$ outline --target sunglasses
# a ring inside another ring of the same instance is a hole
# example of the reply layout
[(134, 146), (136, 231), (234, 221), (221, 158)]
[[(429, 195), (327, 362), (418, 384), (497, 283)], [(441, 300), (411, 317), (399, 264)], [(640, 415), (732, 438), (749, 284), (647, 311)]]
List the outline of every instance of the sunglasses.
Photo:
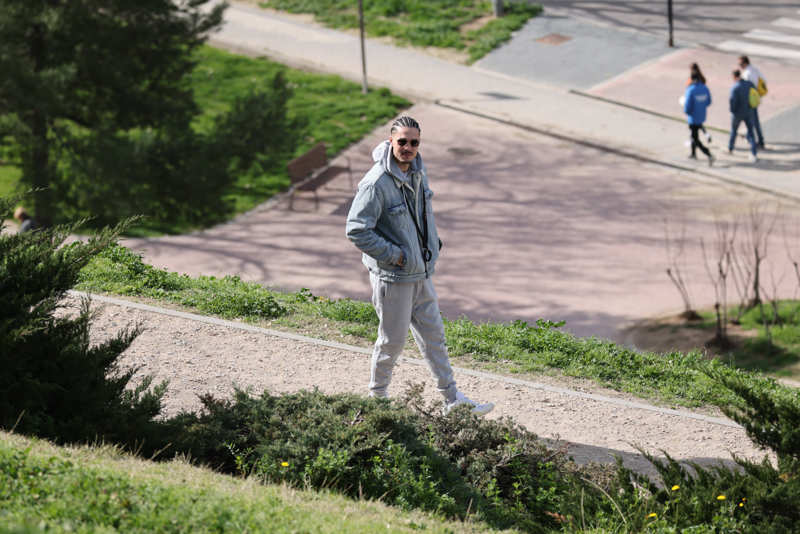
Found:
[(396, 141), (399, 146), (405, 146), (409, 142), (411, 147), (418, 147), (420, 143), (419, 139), (413, 139), (409, 141), (409, 140), (405, 138), (401, 138), (396, 140)]

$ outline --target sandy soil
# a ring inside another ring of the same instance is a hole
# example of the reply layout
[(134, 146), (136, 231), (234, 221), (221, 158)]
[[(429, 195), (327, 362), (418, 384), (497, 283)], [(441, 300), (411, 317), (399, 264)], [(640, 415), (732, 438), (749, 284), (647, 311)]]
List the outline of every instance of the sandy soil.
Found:
[[(229, 396), (235, 387), (278, 393), (317, 388), (326, 393), (365, 392), (368, 375), (368, 356), (360, 352), (276, 337), (268, 331), (247, 331), (228, 325), (221, 325), (94, 301), (98, 316), (93, 324), (92, 339), (99, 341), (128, 325), (140, 322), (146, 329), (123, 356), (123, 366), (141, 366), (140, 376), (151, 375), (158, 381), (169, 380), (165, 404), (166, 415), (199, 408), (198, 395), (209, 392), (218, 396)], [(744, 458), (761, 459), (765, 453), (756, 449), (742, 429), (721, 418), (694, 418), (684, 409), (681, 414), (664, 413), (627, 394), (590, 389), (585, 384), (576, 392), (576, 382), (560, 382), (551, 378), (540, 381), (565, 390), (547, 390), (502, 377), (458, 370), (456, 376), (459, 388), (475, 399), (495, 402), (496, 408), (490, 417), (510, 417), (541, 437), (566, 444), (571, 455), (579, 462), (612, 462), (614, 455), (620, 455), (627, 465), (646, 473), (654, 473), (648, 464), (636, 451), (634, 444), (658, 455), (662, 449), (677, 459), (703, 463), (730, 462), (731, 453)], [(407, 383), (425, 383), (427, 397), (437, 397), (428, 372), (418, 359), (408, 358), (397, 365), (390, 394), (397, 394)], [(601, 394), (603, 398), (580, 396), (586, 392)]]

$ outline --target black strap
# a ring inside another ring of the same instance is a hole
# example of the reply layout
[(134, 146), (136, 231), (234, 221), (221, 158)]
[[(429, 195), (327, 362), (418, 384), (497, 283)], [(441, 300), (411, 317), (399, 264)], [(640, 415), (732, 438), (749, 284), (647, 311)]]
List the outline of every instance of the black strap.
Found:
[(416, 216), (416, 210), (412, 210), (406, 193), (406, 187), (402, 186), (403, 197), (412, 219), (417, 232), (423, 259), (427, 264), (432, 258), (432, 253), (428, 247), (428, 225), (426, 211), (426, 201), (424, 197), (424, 190), (421, 192), (423, 197), (422, 202), (422, 221), (424, 231), (421, 229)]

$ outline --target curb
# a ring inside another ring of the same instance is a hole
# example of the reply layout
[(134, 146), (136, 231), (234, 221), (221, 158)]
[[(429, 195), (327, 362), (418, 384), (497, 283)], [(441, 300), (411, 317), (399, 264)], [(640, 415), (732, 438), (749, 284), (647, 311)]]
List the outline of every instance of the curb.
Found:
[[(139, 310), (250, 332), (357, 353), (367, 355), (373, 354), (370, 349), (270, 329), (239, 322), (159, 307), (107, 296), (71, 290), (69, 295), (79, 297), (87, 297), (92, 300)], [(682, 410), (669, 409), (638, 402), (629, 401), (592, 393), (588, 393), (476, 370), (453, 366), (454, 373), (482, 379), (491, 380), (535, 390), (539, 390), (630, 408), (640, 409), (662, 414), (697, 420), (712, 424), (740, 429), (741, 426), (728, 419), (704, 415)], [(419, 366), (426, 365), (425, 360), (401, 356), (400, 361)]]

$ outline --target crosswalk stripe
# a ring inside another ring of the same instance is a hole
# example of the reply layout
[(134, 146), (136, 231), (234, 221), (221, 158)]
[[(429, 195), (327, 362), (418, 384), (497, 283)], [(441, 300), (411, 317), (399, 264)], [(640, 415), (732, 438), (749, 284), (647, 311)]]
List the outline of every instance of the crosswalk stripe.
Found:
[(748, 32), (743, 35), (745, 38), (765, 41), (769, 41), (800, 46), (800, 35), (791, 35), (760, 29), (755, 29)]
[(800, 50), (794, 50), (766, 45), (734, 40), (730, 40), (717, 44), (716, 48), (721, 50), (750, 55), (772, 57), (777, 58), (796, 59), (800, 59)]
[(787, 18), (786, 17), (782, 17), (772, 22), (773, 25), (797, 29), (800, 29), (800, 20)]

